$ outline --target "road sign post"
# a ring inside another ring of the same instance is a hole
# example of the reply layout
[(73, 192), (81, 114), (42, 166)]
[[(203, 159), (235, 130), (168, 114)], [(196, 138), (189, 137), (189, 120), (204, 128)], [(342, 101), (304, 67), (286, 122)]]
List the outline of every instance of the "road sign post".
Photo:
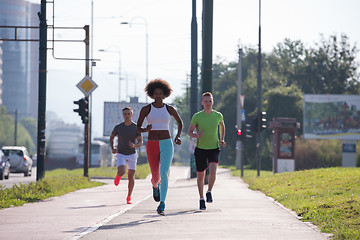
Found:
[[(88, 178), (88, 173), (90, 154), (90, 143), (91, 139), (89, 139), (89, 133), (90, 135), (89, 127), (91, 123), (89, 122), (91, 122), (89, 118), (89, 96), (98, 86), (92, 79), (88, 74), (89, 74), (89, 65), (87, 60), (86, 63), (86, 75), (76, 86), (84, 93), (85, 97), (85, 103), (82, 104), (86, 111), (81, 111), (81, 107), (79, 103), (79, 113), (85, 126), (84, 129), (84, 176)], [(88, 55), (88, 46), (87, 48), (87, 57)]]

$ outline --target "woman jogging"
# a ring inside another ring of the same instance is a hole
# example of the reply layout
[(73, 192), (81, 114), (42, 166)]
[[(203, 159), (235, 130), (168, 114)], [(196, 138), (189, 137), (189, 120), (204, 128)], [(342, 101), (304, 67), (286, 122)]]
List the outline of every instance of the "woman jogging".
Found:
[[(141, 109), (138, 121), (137, 122), (137, 132), (148, 132), (148, 139), (146, 145), (146, 151), (152, 175), (151, 182), (153, 186), (153, 196), (155, 201), (160, 203), (157, 209), (157, 213), (161, 215), (165, 215), (164, 211), (165, 207), (165, 202), (168, 186), (168, 175), (173, 156), (174, 149), (169, 130), (170, 115), (174, 117), (178, 124), (178, 130), (174, 140), (176, 144), (181, 145), (180, 135), (183, 127), (183, 122), (176, 109), (173, 107), (164, 103), (163, 100), (171, 94), (172, 90), (170, 84), (166, 81), (162, 79), (155, 79), (146, 84), (145, 91), (148, 96), (155, 101), (150, 104), (145, 106)], [(148, 125), (145, 129), (141, 127), (145, 118), (146, 117)]]

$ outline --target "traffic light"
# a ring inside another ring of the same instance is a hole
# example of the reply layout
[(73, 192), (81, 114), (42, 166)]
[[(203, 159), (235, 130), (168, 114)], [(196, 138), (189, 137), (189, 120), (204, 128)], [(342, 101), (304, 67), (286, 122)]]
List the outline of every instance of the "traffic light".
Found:
[(252, 119), (252, 131), (256, 132), (260, 132), (267, 128), (266, 112), (258, 112), (257, 116)]
[(249, 138), (252, 138), (251, 131), (251, 124), (246, 123), (242, 130), (242, 133), (243, 137), (245, 140)]
[(260, 131), (261, 131), (267, 128), (266, 112), (261, 112), (260, 115)]
[(252, 138), (251, 131), (250, 127), (252, 126), (249, 124), (244, 124), (242, 127), (242, 129), (238, 129), (237, 125), (235, 128), (236, 130), (236, 140), (244, 141), (250, 138)]
[(240, 129), (236, 129), (236, 140), (242, 140), (243, 136), (242, 138), (242, 130)]
[(86, 98), (82, 98), (77, 101), (74, 101), (74, 104), (80, 105), (78, 109), (74, 109), (73, 111), (78, 113), (81, 117), (82, 121), (84, 124), (88, 123), (89, 116), (88, 105), (88, 101)]

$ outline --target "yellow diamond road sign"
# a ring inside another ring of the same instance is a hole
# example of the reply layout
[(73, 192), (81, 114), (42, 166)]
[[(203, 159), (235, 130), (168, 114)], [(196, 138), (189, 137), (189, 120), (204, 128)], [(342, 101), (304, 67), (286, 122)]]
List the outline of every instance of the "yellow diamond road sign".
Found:
[(83, 92), (85, 96), (89, 96), (98, 86), (87, 74), (76, 86)]

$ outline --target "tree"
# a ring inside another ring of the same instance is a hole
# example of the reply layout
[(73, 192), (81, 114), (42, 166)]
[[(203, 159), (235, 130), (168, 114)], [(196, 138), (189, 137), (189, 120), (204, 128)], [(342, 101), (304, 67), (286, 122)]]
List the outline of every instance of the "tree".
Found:
[[(14, 133), (15, 121), (13, 117), (7, 113), (5, 106), (0, 106), (0, 147), (4, 146), (5, 145), (11, 145), (11, 147), (14, 143)], [(25, 146), (28, 150), (30, 154), (33, 153), (34, 149), (34, 144), (28, 132), (20, 122), (18, 122), (17, 131), (17, 145), (21, 146)]]
[(306, 50), (303, 43), (300, 40), (292, 41), (290, 39), (286, 38), (283, 43), (278, 43), (270, 54), (268, 58), (269, 66), (273, 74), (277, 72), (278, 82), (283, 86), (289, 86), (293, 84), (298, 85), (300, 81), (299, 74), (304, 65), (304, 61), (306, 53)]
[(37, 137), (37, 121), (33, 118), (31, 117), (21, 118), (20, 122), (28, 132), (30, 135), (32, 140), (36, 147)]
[(360, 90), (359, 73), (357, 72), (358, 64), (356, 61), (356, 55), (358, 51), (356, 45), (350, 46), (349, 39), (345, 34), (341, 34), (340, 39), (335, 35), (331, 35), (328, 40), (325, 40), (323, 36), (321, 36), (321, 41), (313, 48), (307, 51), (303, 69), (299, 73), (301, 81), (298, 82), (299, 87), (302, 89), (304, 93), (323, 94), (359, 94)]
[(192, 115), (191, 117), (190, 114), (190, 88), (186, 88), (185, 86), (185, 92), (186, 92), (184, 96), (179, 96), (174, 99), (172, 104), (177, 108), (177, 110), (183, 121), (183, 128), (182, 132), (187, 134), (187, 133)]
[[(295, 85), (292, 85), (288, 87), (280, 87), (272, 89), (266, 92), (265, 95), (264, 109), (266, 110), (267, 114), (267, 120), (270, 121), (274, 118), (281, 117), (296, 118), (297, 121), (302, 121), (303, 117), (303, 94), (299, 88)], [(298, 133), (299, 136), (302, 132), (300, 129)]]

